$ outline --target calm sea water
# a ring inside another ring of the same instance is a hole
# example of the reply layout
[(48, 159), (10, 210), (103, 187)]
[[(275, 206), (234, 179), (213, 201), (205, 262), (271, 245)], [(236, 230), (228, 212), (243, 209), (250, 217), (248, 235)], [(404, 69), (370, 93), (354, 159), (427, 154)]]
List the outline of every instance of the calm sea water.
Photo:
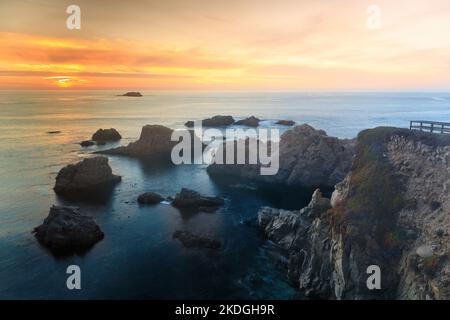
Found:
[[(450, 93), (175, 93), (145, 92), (142, 98), (119, 97), (111, 91), (0, 91), (0, 298), (262, 298), (287, 299), (295, 296), (295, 290), (288, 285), (283, 272), (275, 263), (278, 250), (262, 239), (248, 221), (254, 219), (259, 206), (268, 205), (284, 208), (300, 208), (307, 203), (310, 193), (304, 190), (276, 190), (230, 181), (214, 181), (209, 178), (203, 166), (162, 167), (135, 159), (112, 156), (110, 162), (114, 172), (123, 176), (123, 181), (114, 190), (110, 198), (97, 202), (70, 202), (55, 196), (52, 189), (55, 177), (60, 168), (90, 155), (99, 147), (81, 148), (77, 143), (88, 138), (99, 128), (115, 128), (124, 136), (120, 145), (136, 140), (144, 124), (161, 124), (174, 128), (181, 127), (186, 120), (203, 118), (218, 114), (228, 114), (239, 118), (253, 115), (264, 119), (263, 126), (271, 126), (276, 119), (290, 119), (319, 128), (339, 137), (353, 137), (362, 129), (383, 125), (407, 127), (411, 119), (450, 120)], [(95, 218), (107, 236), (83, 256), (56, 258), (37, 243), (30, 231), (47, 216), (50, 205), (55, 204), (77, 205)], [(226, 197), (226, 205), (218, 213), (183, 216), (178, 210), (163, 204), (151, 207), (139, 207), (135, 198), (144, 191), (152, 190), (172, 196), (183, 187), (188, 187), (206, 194)], [(211, 234), (223, 240), (223, 248), (218, 252), (183, 248), (171, 235), (177, 229), (186, 229)], [(82, 272), (82, 291), (66, 290), (66, 267), (71, 264), (80, 265)], [(58, 134), (47, 134), (54, 129), (62, 132)], [(110, 148), (118, 144), (110, 144), (101, 148)]]

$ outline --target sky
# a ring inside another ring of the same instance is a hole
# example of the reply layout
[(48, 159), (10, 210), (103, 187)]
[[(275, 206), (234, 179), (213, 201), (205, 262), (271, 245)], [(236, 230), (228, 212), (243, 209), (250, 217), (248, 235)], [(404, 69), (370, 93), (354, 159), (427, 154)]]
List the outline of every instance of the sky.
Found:
[[(391, 90), (450, 91), (450, 0), (444, 0), (233, 0), (163, 0), (159, 1), (71, 0), (0, 0), (0, 89), (106, 89), (135, 90), (269, 90), (277, 91), (329, 90)], [(74, 4), (81, 8), (81, 30), (66, 28), (67, 7)]]

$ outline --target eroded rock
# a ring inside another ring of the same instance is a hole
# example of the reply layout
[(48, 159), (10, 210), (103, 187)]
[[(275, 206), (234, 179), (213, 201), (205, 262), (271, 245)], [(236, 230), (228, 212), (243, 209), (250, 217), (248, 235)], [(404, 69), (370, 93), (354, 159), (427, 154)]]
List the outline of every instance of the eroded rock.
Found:
[(175, 198), (173, 200), (172, 205), (177, 208), (181, 209), (197, 211), (213, 212), (217, 210), (221, 206), (224, 204), (224, 200), (219, 197), (211, 197), (202, 195), (195, 191), (186, 188), (182, 188), (180, 192), (176, 194)]
[(98, 142), (118, 141), (122, 138), (118, 131), (113, 128), (109, 128), (111, 129), (100, 129), (96, 131), (93, 135), (91, 140)]
[(87, 158), (75, 164), (68, 165), (60, 170), (56, 178), (56, 182), (53, 190), (58, 194), (62, 195), (75, 196), (79, 194), (84, 194), (91, 192), (101, 191), (102, 188), (110, 186), (122, 180), (121, 177), (113, 174), (111, 168), (108, 163), (108, 158), (102, 156), (98, 156), (93, 158)]
[(35, 228), (33, 232), (40, 243), (56, 253), (68, 253), (80, 251), (90, 248), (96, 243), (104, 238), (104, 234), (91, 216), (80, 213), (79, 208), (58, 206), (53, 205), (51, 208), (48, 216), (41, 225)]

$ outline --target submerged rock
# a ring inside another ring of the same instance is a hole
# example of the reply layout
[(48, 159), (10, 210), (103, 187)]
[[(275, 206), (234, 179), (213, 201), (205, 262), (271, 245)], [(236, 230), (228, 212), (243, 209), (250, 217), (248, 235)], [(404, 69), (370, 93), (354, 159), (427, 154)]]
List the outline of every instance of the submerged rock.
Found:
[(83, 141), (79, 144), (83, 147), (88, 147), (96, 144), (95, 143), (95, 142), (91, 140), (85, 140)]
[(182, 209), (192, 210), (199, 211), (213, 212), (217, 210), (217, 209), (224, 204), (224, 200), (219, 197), (210, 197), (202, 195), (195, 191), (186, 188), (182, 188), (180, 192), (176, 194), (175, 198), (173, 200), (172, 205), (177, 208)]
[(188, 248), (197, 248), (218, 249), (221, 247), (221, 243), (219, 240), (212, 238), (208, 236), (204, 236), (187, 231), (178, 230), (174, 232), (173, 237), (175, 239), (179, 239), (184, 246)]
[(139, 92), (128, 92), (126, 93), (121, 95), (121, 96), (134, 97), (142, 97), (142, 94)]
[(295, 125), (295, 122), (291, 120), (278, 120), (275, 124), (287, 126), (291, 126)]
[(93, 135), (91, 140), (98, 142), (98, 141), (102, 142), (111, 141), (117, 141), (121, 139), (122, 138), (118, 131), (113, 128), (109, 128), (111, 129), (100, 129), (96, 131)]
[[(231, 116), (216, 115), (211, 118), (209, 118), (202, 120), (202, 126), (209, 127), (217, 127), (228, 126), (234, 124), (235, 122), (234, 118)], [(194, 125), (194, 121), (187, 121), (185, 124), (186, 127), (193, 127)]]
[(237, 121), (235, 124), (237, 125), (241, 125), (253, 127), (258, 127), (261, 120), (253, 116)]
[(40, 243), (56, 253), (75, 252), (79, 250), (84, 250), (89, 248), (104, 238), (104, 234), (96, 223), (92, 217), (80, 213), (78, 208), (74, 207), (66, 207), (53, 205), (51, 208), (48, 216), (43, 223), (34, 229), (33, 232)]
[(153, 192), (147, 192), (140, 195), (139, 196), (137, 200), (139, 204), (157, 204), (164, 200), (164, 197), (163, 197), (157, 193)]
[(105, 187), (110, 186), (122, 180), (121, 177), (113, 174), (111, 168), (108, 163), (108, 158), (101, 156), (85, 159), (75, 164), (71, 164), (61, 169), (57, 175), (54, 190), (57, 194), (71, 196), (75, 196), (88, 193), (89, 192), (101, 191)]

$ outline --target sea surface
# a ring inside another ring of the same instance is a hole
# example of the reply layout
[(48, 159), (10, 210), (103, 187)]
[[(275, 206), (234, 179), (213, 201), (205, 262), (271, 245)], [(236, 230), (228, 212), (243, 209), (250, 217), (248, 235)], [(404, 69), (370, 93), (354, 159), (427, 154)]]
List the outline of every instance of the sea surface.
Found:
[[(450, 121), (450, 93), (256, 93), (144, 92), (141, 98), (121, 97), (117, 91), (69, 91), (0, 91), (0, 299), (101, 298), (214, 299), (218, 298), (289, 299), (297, 297), (296, 290), (289, 285), (279, 262), (281, 258), (279, 249), (261, 237), (254, 226), (257, 210), (264, 205), (297, 210), (307, 204), (312, 190), (273, 188), (236, 181), (213, 180), (207, 174), (204, 165), (162, 166), (146, 161), (116, 156), (109, 156), (113, 172), (122, 176), (123, 180), (113, 191), (110, 197), (96, 201), (70, 201), (57, 197), (52, 190), (57, 172), (64, 166), (90, 156), (92, 152), (128, 143), (137, 139), (144, 124), (160, 124), (180, 129), (185, 121), (205, 118), (218, 114), (231, 115), (238, 119), (252, 115), (263, 119), (262, 127), (272, 127), (277, 119), (289, 119), (326, 130), (328, 134), (340, 137), (355, 137), (360, 130), (380, 126), (408, 127), (410, 119)], [(106, 237), (83, 255), (56, 257), (38, 244), (31, 232), (47, 215), (51, 204), (75, 205), (95, 217)], [(152, 190), (167, 196), (176, 194), (184, 186), (209, 195), (220, 195), (226, 199), (226, 205), (216, 213), (183, 214), (166, 204), (144, 207), (137, 205), (136, 198), (140, 193)], [(205, 233), (219, 238), (224, 245), (217, 251), (185, 248), (171, 236), (178, 229)], [(83, 148), (77, 143), (90, 138), (97, 129), (115, 127), (123, 136), (121, 142)], [(80, 265), (82, 273), (82, 290), (66, 289), (66, 267), (72, 264)], [(61, 131), (55, 135), (48, 131)]]

